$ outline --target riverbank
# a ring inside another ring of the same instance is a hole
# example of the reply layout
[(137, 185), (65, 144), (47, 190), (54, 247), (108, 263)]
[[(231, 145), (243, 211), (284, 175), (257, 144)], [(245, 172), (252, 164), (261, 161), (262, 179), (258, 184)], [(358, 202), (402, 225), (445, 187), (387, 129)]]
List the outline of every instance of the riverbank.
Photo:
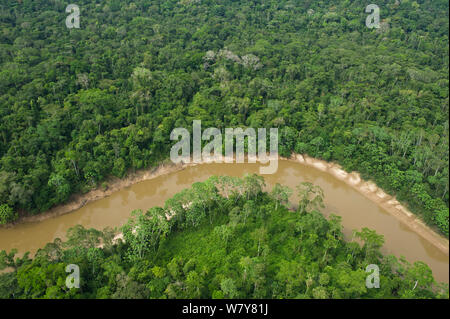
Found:
[(448, 256), (449, 254), (449, 240), (440, 235), (428, 226), (414, 214), (411, 212), (394, 197), (385, 192), (374, 183), (370, 181), (366, 181), (361, 178), (360, 174), (356, 172), (348, 173), (338, 164), (317, 159), (305, 155), (295, 154), (287, 160), (294, 161), (317, 169), (330, 174), (336, 178), (344, 182), (384, 209), (399, 220), (408, 226), (428, 242), (432, 244)]
[[(424, 224), (421, 220), (393, 197), (387, 194), (372, 182), (364, 181), (357, 172), (348, 173), (343, 170), (341, 166), (335, 163), (331, 163), (299, 154), (294, 154), (290, 159), (282, 158), (280, 159), (296, 162), (306, 166), (312, 167), (320, 171), (325, 172), (342, 181), (388, 212), (410, 228), (428, 242), (448, 256), (449, 254), (449, 241)], [(33, 223), (42, 221), (51, 218), (70, 213), (81, 208), (87, 204), (109, 196), (118, 191), (140, 182), (153, 179), (159, 176), (182, 170), (190, 166), (195, 166), (200, 164), (174, 164), (170, 161), (166, 161), (157, 167), (150, 169), (137, 171), (133, 173), (129, 173), (124, 179), (110, 177), (106, 182), (108, 186), (106, 190), (99, 187), (85, 194), (73, 195), (68, 203), (56, 206), (48, 211), (37, 215), (23, 217), (14, 223), (6, 226), (9, 227), (22, 223)]]
[(167, 174), (181, 170), (193, 164), (174, 164), (171, 162), (165, 162), (155, 168), (140, 170), (129, 173), (122, 179), (114, 177), (109, 177), (105, 182), (107, 185), (107, 189), (102, 189), (100, 186), (84, 194), (76, 194), (71, 196), (67, 203), (58, 205), (45, 212), (30, 216), (25, 216), (21, 217), (13, 223), (2, 226), (5, 227), (13, 227), (18, 224), (23, 223), (33, 223), (70, 213), (81, 208), (87, 204), (101, 199), (107, 197), (116, 192), (132, 185), (136, 183), (155, 178), (159, 176)]

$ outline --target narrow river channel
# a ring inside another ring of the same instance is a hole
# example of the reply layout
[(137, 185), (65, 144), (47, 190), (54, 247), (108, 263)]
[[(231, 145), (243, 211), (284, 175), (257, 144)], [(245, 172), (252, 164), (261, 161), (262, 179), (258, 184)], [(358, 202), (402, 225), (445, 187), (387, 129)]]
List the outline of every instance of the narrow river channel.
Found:
[[(158, 176), (150, 180), (143, 181), (115, 192), (109, 196), (90, 203), (81, 208), (70, 213), (36, 222), (28, 222), (20, 223), (11, 228), (0, 228), (0, 250), (10, 250), (15, 247), (22, 253), (26, 251), (34, 252), (56, 238), (63, 238), (67, 230), (77, 224), (90, 228), (102, 229), (108, 226), (115, 227), (123, 225), (129, 217), (132, 210), (137, 209), (145, 210), (154, 206), (162, 206), (164, 201), (183, 189), (189, 187), (195, 182), (204, 180), (213, 175), (224, 175), (241, 177), (246, 173), (258, 173), (260, 165), (247, 163), (241, 164), (203, 164), (195, 166), (191, 166), (181, 170)], [(447, 254), (429, 242), (407, 225), (386, 211), (381, 204), (371, 200), (343, 181), (328, 173), (313, 167), (289, 160), (280, 160), (278, 170), (274, 175), (264, 175), (268, 188), (277, 183), (288, 186), (295, 190), (295, 186), (304, 181), (308, 181), (320, 186), (324, 191), (326, 208), (323, 212), (327, 215), (333, 213), (342, 216), (342, 222), (346, 236), (350, 235), (352, 230), (367, 227), (375, 230), (385, 237), (384, 253), (392, 254), (398, 257), (405, 256), (408, 261), (412, 262), (420, 260), (426, 263), (430, 266), (437, 281), (449, 283), (449, 258)], [(297, 199), (293, 195), (290, 200), (295, 203)]]

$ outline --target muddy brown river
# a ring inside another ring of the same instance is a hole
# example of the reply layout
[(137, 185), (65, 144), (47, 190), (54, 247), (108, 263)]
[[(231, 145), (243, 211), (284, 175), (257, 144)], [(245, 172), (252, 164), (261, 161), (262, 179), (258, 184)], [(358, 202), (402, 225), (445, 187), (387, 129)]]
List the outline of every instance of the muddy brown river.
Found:
[[(70, 213), (36, 222), (26, 222), (18, 224), (11, 228), (0, 228), (0, 250), (9, 250), (16, 247), (21, 253), (27, 251), (34, 252), (56, 238), (63, 238), (67, 230), (77, 224), (90, 228), (102, 229), (108, 226), (115, 227), (123, 225), (129, 217), (132, 210), (137, 209), (145, 210), (154, 206), (162, 206), (164, 201), (183, 189), (191, 186), (194, 182), (206, 180), (210, 175), (224, 175), (241, 177), (246, 173), (258, 173), (260, 164), (245, 164), (204, 164), (188, 167), (184, 169), (159, 176), (152, 179), (140, 182), (115, 192), (109, 196), (90, 203)], [(269, 188), (277, 182), (295, 190), (295, 186), (304, 181), (311, 182), (323, 188), (325, 196), (325, 215), (332, 213), (342, 216), (342, 222), (346, 236), (350, 235), (352, 230), (367, 227), (375, 230), (386, 238), (383, 253), (393, 254), (398, 257), (405, 256), (409, 262), (421, 260), (430, 266), (437, 281), (449, 283), (449, 258), (447, 254), (425, 239), (406, 224), (386, 211), (381, 203), (373, 201), (351, 186), (327, 172), (322, 171), (316, 168), (293, 161), (281, 160), (277, 172), (272, 175), (263, 175)], [(295, 203), (297, 199), (293, 195), (290, 200)]]

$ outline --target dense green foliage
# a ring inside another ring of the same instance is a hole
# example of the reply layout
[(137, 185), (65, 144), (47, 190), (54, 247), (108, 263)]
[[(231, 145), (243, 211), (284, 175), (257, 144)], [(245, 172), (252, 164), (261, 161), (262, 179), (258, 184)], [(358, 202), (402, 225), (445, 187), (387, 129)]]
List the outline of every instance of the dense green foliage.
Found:
[(0, 225), (6, 224), (13, 221), (18, 217), (16, 212), (15, 214), (13, 210), (10, 206), (6, 205), (8, 204), (2, 204), (4, 205), (0, 205)]
[[(37, 252), (34, 259), (14, 257), (14, 253), (0, 252), (0, 267), (11, 267), (13, 271), (0, 275), (0, 298), (448, 298), (448, 285), (436, 284), (428, 266), (421, 262), (416, 262), (412, 265), (402, 258), (398, 260), (393, 256), (382, 256), (379, 250), (384, 241), (383, 237), (366, 228), (354, 233), (351, 243), (344, 241), (339, 217), (332, 214), (328, 220), (315, 208), (321, 206), (322, 194), (320, 189), (306, 182), (298, 186), (299, 204), (295, 211), (289, 210), (281, 202), (293, 192), (279, 184), (269, 193), (263, 192), (264, 180), (255, 174), (243, 178), (213, 177), (202, 183), (197, 183), (166, 201), (164, 208), (156, 207), (145, 212), (134, 211), (131, 220), (122, 228), (123, 240), (115, 236), (112, 230), (99, 231), (78, 226), (69, 230), (66, 243), (58, 239)], [(80, 288), (67, 289), (65, 283), (67, 274), (64, 269), (69, 263), (80, 266)], [(366, 285), (366, 266), (374, 263), (380, 268), (380, 287), (368, 289)]]
[(365, 25), (367, 3), (356, 0), (307, 1), (291, 0), (254, 1), (174, 0), (78, 0), (81, 11), (81, 28), (68, 30), (65, 25), (65, 8), (72, 1), (52, 0), (0, 0), (0, 204), (7, 204), (19, 212), (38, 213), (68, 199), (71, 193), (87, 191), (111, 173), (121, 178), (130, 169), (138, 169), (156, 165), (169, 154), (171, 130), (176, 127), (190, 128), (194, 119), (200, 119), (205, 127), (279, 127), (281, 131), (280, 152), (286, 156), (292, 151), (339, 162), (348, 170), (357, 170), (402, 201), (406, 201), (412, 210), (448, 235), (448, 1), (378, 1), (383, 22), (381, 29), (368, 29)]

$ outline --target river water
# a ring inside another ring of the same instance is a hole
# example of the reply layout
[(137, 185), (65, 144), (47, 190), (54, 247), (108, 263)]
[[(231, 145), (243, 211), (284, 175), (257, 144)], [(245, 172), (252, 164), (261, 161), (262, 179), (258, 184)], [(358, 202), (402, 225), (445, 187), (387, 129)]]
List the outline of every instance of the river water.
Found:
[[(37, 222), (21, 223), (11, 228), (0, 228), (0, 250), (9, 250), (16, 247), (20, 253), (27, 251), (34, 253), (39, 248), (58, 237), (63, 239), (67, 230), (77, 224), (90, 228), (102, 229), (108, 226), (115, 227), (123, 225), (129, 217), (132, 210), (137, 209), (145, 210), (154, 206), (163, 206), (165, 200), (171, 197), (176, 193), (198, 181), (203, 181), (212, 175), (224, 175), (241, 177), (247, 173), (258, 173), (260, 165), (247, 163), (241, 164), (205, 164), (188, 167), (182, 170), (159, 176), (153, 179), (140, 182), (116, 192), (105, 198), (92, 202), (77, 210), (67, 214)], [(398, 257), (405, 256), (409, 262), (421, 260), (430, 266), (437, 281), (449, 283), (449, 258), (446, 254), (424, 239), (405, 224), (387, 212), (378, 204), (372, 201), (350, 186), (328, 173), (293, 161), (280, 160), (278, 170), (274, 175), (264, 175), (267, 186), (270, 187), (277, 183), (291, 187), (295, 191), (295, 186), (304, 181), (308, 181), (320, 186), (324, 190), (326, 207), (323, 213), (328, 216), (331, 212), (341, 216), (346, 236), (350, 236), (352, 230), (367, 227), (375, 230), (385, 237), (384, 253), (392, 254)], [(297, 199), (293, 195), (290, 200), (295, 203)]]

